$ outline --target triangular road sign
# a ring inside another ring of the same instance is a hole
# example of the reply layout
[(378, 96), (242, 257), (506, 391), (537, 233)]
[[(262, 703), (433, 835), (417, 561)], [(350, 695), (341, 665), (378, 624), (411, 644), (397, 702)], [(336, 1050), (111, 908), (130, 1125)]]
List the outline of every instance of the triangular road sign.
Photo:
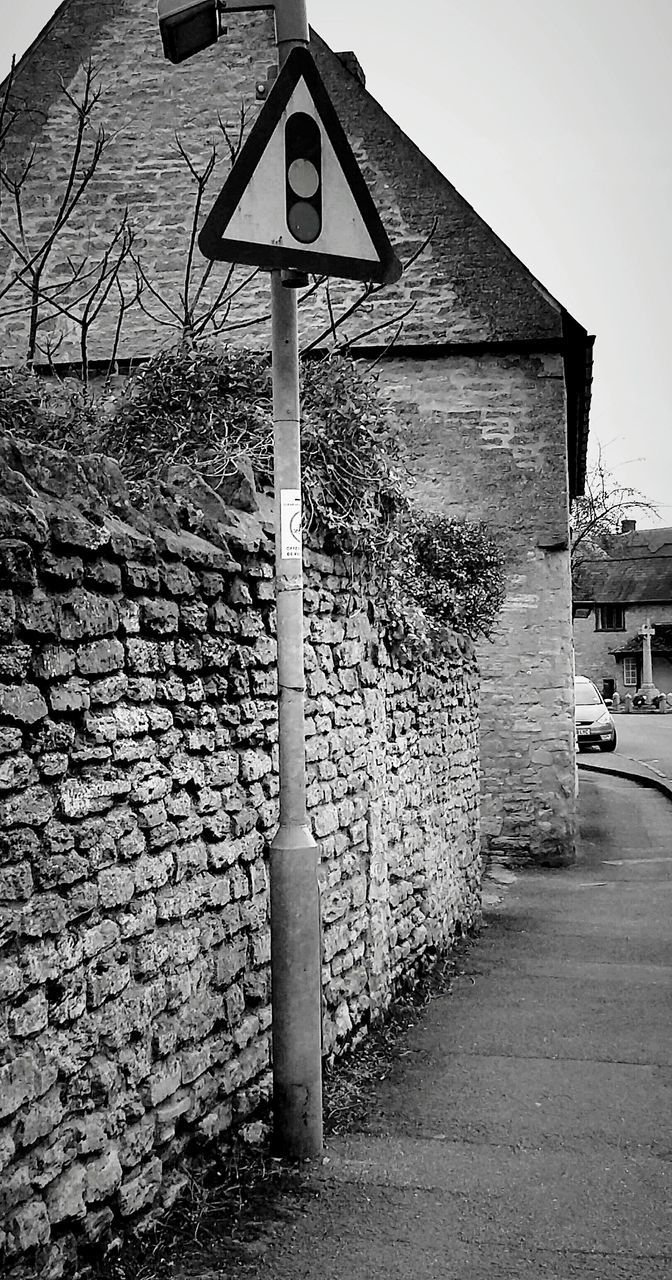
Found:
[(305, 272), (387, 284), (398, 279), (402, 271), (353, 153), (309, 51), (303, 48), (292, 49), (199, 235), (198, 244), (205, 258), (254, 265), (268, 270), (296, 268)]

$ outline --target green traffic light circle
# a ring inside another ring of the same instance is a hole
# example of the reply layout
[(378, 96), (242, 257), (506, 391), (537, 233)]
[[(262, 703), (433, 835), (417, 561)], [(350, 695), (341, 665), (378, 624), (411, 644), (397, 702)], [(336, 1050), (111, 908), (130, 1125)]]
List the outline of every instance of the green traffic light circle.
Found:
[(287, 173), (289, 185), (294, 194), (305, 199), (311, 199), (318, 190), (320, 179), (319, 173), (315, 165), (309, 160), (300, 158), (293, 161), (290, 165)]
[(321, 219), (316, 209), (310, 204), (304, 201), (297, 201), (290, 209), (287, 215), (287, 221), (289, 229), (294, 238), (302, 243), (313, 243), (318, 237), (321, 230)]

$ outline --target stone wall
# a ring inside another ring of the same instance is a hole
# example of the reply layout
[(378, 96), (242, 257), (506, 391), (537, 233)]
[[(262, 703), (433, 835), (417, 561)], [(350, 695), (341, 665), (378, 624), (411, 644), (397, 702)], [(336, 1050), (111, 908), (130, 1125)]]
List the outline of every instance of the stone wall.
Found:
[[(9, 1276), (72, 1274), (77, 1240), (98, 1240), (112, 1225), (171, 1201), (184, 1183), (176, 1162), (193, 1138), (212, 1139), (251, 1118), (269, 1096), (271, 1023), (266, 845), (277, 819), (274, 603), (267, 499), (251, 499), (255, 512), (233, 511), (187, 470), (173, 470), (149, 511), (134, 512), (114, 464), (93, 457), (74, 464), (61, 455), (4, 440), (0, 445), (0, 1005), (0, 1244)], [(361, 566), (315, 550), (307, 552), (306, 626), (308, 804), (321, 851), (325, 1054), (334, 1056), (384, 1010), (395, 988), (477, 917), (479, 901), (477, 726), (477, 680), (473, 651), (457, 636), (448, 643), (438, 671), (401, 657), (386, 639), (384, 602)]]
[(415, 498), (424, 509), (486, 521), (506, 556), (507, 597), (492, 639), (478, 646), (482, 680), (481, 708), (482, 828), (485, 853), (510, 861), (564, 862), (573, 859), (575, 832), (572, 649), (564, 379), (560, 355), (466, 354), (424, 359), (392, 357), (379, 366), (402, 431), (405, 459), (415, 478)]

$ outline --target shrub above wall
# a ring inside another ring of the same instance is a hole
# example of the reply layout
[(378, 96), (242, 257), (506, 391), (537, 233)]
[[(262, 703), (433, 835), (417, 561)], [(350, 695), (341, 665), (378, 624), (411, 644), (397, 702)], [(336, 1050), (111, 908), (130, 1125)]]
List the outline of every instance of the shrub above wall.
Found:
[[(434, 633), (453, 626), (473, 637), (488, 635), (503, 600), (503, 557), (483, 522), (430, 517), (412, 505), (412, 482), (403, 462), (403, 439), (393, 427), (389, 410), (375, 379), (362, 365), (341, 354), (303, 363), (301, 392), (303, 501), (306, 523), (326, 548), (373, 558), (387, 580), (391, 606), (402, 621), (405, 638), (413, 636), (430, 652)], [(187, 347), (166, 351), (140, 365), (127, 379), (109, 378), (96, 387), (85, 386), (76, 378), (43, 378), (22, 370), (0, 370), (0, 430), (16, 430), (35, 442), (78, 454), (85, 439), (88, 452), (110, 456), (118, 463), (136, 506), (141, 509), (168, 468), (187, 464), (224, 498), (246, 507), (240, 467), (261, 490), (271, 491), (273, 477), (272, 374), (267, 356), (238, 348)]]

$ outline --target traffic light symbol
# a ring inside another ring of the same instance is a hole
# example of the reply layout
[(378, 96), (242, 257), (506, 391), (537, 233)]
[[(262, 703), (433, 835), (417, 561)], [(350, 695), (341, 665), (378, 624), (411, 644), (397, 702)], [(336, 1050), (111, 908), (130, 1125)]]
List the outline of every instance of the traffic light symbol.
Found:
[(285, 130), (286, 216), (287, 226), (292, 236), (302, 244), (311, 244), (317, 240), (322, 230), (322, 148), (320, 127), (316, 120), (305, 112), (294, 112), (287, 120)]

